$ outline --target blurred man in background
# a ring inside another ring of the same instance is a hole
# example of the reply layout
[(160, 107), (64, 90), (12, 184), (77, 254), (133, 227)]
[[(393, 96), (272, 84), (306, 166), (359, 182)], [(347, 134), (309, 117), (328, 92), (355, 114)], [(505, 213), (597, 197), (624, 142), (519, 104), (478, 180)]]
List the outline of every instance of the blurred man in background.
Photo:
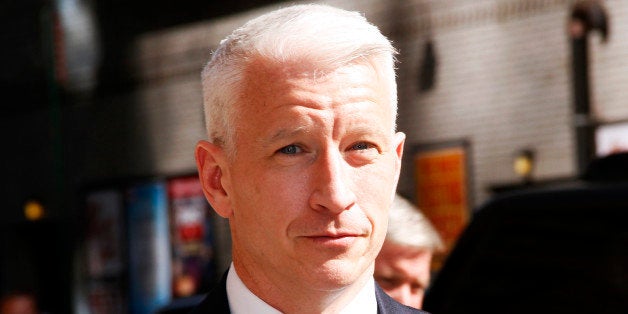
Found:
[(432, 257), (435, 252), (444, 248), (443, 242), (436, 230), (425, 216), (408, 200), (397, 194), (389, 214), (389, 222), (385, 242), (376, 260), (375, 269), (375, 278), (384, 291), (401, 303), (416, 308), (421, 308), (425, 292), (430, 282), (431, 264)]

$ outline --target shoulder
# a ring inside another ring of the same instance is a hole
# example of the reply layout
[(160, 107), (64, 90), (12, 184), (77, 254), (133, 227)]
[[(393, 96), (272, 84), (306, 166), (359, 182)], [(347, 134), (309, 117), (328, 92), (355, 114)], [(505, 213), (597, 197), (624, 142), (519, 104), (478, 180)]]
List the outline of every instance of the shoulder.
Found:
[(413, 308), (402, 304), (398, 302), (389, 296), (376, 284), (375, 288), (378, 310), (378, 314), (404, 314), (409, 313), (430, 314), (424, 311)]

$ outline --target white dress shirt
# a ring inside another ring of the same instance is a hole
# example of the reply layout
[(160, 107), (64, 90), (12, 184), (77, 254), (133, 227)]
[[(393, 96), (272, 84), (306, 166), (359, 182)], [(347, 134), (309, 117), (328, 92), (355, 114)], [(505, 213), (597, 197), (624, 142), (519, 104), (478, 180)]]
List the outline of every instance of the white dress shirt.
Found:
[[(241, 280), (235, 270), (232, 262), (228, 272), (226, 285), (227, 295), (231, 313), (236, 314), (281, 314), (281, 312), (266, 303), (250, 291)], [(341, 314), (377, 314), (377, 303), (375, 293), (374, 280), (372, 277), (364, 286), (356, 296), (344, 309), (339, 312)]]

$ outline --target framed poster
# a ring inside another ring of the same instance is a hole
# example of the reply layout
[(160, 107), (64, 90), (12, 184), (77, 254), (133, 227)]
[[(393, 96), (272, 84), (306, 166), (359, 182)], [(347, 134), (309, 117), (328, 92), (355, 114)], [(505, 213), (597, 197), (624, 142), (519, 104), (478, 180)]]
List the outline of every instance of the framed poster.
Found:
[(90, 189), (85, 192), (84, 212), (85, 230), (84, 236), (85, 254), (83, 258), (86, 273), (80, 272), (79, 275), (81, 288), (75, 297), (81, 301), (89, 312), (94, 314), (109, 313), (127, 314), (124, 284), (124, 280), (126, 268), (126, 254), (124, 206), (124, 194), (116, 187), (111, 186)]
[(123, 269), (124, 258), (123, 249), (124, 233), (123, 206), (124, 206), (122, 193), (114, 189), (104, 189), (91, 192), (86, 196), (86, 222), (87, 228), (85, 237), (87, 258), (87, 268), (90, 278), (112, 277), (120, 275)]
[(129, 298), (131, 314), (152, 314), (171, 301), (171, 270), (167, 187), (165, 182), (160, 180), (132, 184), (127, 190), (126, 207), (128, 223), (129, 277)]
[(120, 284), (104, 281), (91, 281), (87, 287), (87, 299), (89, 307), (89, 313), (94, 314), (101, 314), (118, 313), (123, 314), (128, 313), (124, 293), (120, 288)]
[(214, 231), (212, 227), (212, 210), (204, 195), (198, 175), (174, 177), (168, 180), (168, 192), (170, 205), (169, 209), (172, 255), (173, 298), (187, 297), (197, 294), (208, 292), (218, 279), (215, 266), (215, 260)]
[(470, 219), (469, 166), (468, 158), (469, 150), (469, 145), (467, 141), (452, 141), (440, 143), (416, 145), (412, 152), (412, 160), (415, 188), (416, 204), (430, 220), (441, 236), (445, 245), (445, 250), (434, 255), (432, 269), (438, 271), (462, 232), (466, 227)]

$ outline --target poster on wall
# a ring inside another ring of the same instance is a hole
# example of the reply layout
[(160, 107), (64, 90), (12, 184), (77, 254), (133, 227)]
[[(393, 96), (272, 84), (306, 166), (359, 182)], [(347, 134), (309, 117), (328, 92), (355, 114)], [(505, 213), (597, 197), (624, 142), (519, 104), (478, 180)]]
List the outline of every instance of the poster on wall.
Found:
[(468, 150), (468, 144), (462, 141), (416, 146), (413, 155), (414, 176), (417, 205), (431, 221), (443, 239), (445, 246), (445, 251), (434, 255), (432, 267), (434, 271), (439, 270), (448, 254), (467, 225), (470, 217), (470, 210), (468, 168), (467, 158)]
[(87, 268), (89, 277), (95, 278), (120, 275), (123, 267), (123, 218), (122, 216), (124, 203), (122, 193), (116, 190), (112, 189), (110, 190), (100, 190), (89, 193), (86, 197), (86, 220), (87, 224), (86, 235)]
[(103, 314), (118, 313), (123, 314), (127, 313), (126, 304), (124, 297), (124, 293), (120, 288), (119, 284), (106, 281), (92, 281), (87, 288), (88, 293), (87, 296), (87, 300), (89, 307), (89, 314)]
[(204, 195), (198, 175), (172, 178), (168, 181), (168, 191), (170, 203), (170, 220), (172, 259), (172, 277), (173, 283), (172, 292), (174, 298), (186, 297), (201, 293), (207, 293), (216, 281), (215, 250), (211, 217), (211, 208)]
[(124, 251), (124, 203), (123, 194), (120, 190), (113, 188), (104, 188), (87, 192), (85, 200), (85, 220), (86, 224), (85, 235), (85, 258), (87, 278), (85, 282), (86, 288), (86, 293), (84, 301), (90, 313), (97, 314), (104, 313), (126, 313), (126, 301), (124, 297), (126, 293), (123, 285), (125, 265), (126, 261)]
[(153, 314), (160, 308), (169, 303), (171, 299), (171, 268), (169, 235), (168, 202), (166, 183), (162, 181), (156, 181), (136, 184), (128, 188), (127, 195), (128, 235), (129, 257), (129, 277), (128, 281), (130, 310), (132, 314)]

